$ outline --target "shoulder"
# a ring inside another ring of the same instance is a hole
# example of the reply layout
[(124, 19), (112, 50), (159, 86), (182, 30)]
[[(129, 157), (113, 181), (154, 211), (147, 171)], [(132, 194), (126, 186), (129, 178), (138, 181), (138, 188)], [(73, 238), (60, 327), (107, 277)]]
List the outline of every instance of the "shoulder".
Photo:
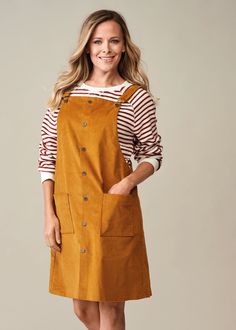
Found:
[(60, 110), (60, 108), (57, 108), (52, 110), (51, 108), (47, 108), (46, 113), (46, 114), (52, 118), (56, 118)]
[(134, 111), (144, 110), (147, 109), (151, 109), (155, 110), (156, 108), (156, 103), (153, 97), (150, 92), (141, 87), (137, 89), (130, 98), (129, 101), (129, 103), (131, 103), (134, 109)]
[(43, 123), (49, 125), (55, 125), (57, 121), (58, 114), (60, 110), (59, 108), (52, 110), (48, 107), (45, 112), (44, 115), (43, 119)]

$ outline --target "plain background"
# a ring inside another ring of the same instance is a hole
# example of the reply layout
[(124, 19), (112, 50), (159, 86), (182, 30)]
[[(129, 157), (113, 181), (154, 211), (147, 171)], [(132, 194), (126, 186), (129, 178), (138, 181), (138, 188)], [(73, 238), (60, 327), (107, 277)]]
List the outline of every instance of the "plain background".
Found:
[(150, 267), (153, 296), (146, 299), (126, 302), (126, 317), (127, 329), (194, 330), (234, 330), (236, 321), (236, 236), (235, 213), (236, 179), (235, 116), (236, 1), (185, 0), (119, 1), (82, 1), (68, 0), (22, 1), (1, 1), (1, 111), (1, 229), (0, 233), (1, 255), (1, 309), (0, 328), (6, 330), (85, 329), (73, 313), (71, 299), (48, 294), (49, 250), (43, 240), (43, 203), (40, 176), (37, 170), (38, 149), (41, 121), (46, 110), (46, 102), (59, 73), (66, 68), (69, 57), (75, 47), (82, 21), (91, 12), (100, 9), (111, 9), (120, 11), (125, 17), (134, 42), (140, 47), (144, 64), (150, 79), (152, 93), (161, 98), (158, 109), (158, 127), (164, 148), (162, 168), (139, 186), (144, 216), (145, 233)]

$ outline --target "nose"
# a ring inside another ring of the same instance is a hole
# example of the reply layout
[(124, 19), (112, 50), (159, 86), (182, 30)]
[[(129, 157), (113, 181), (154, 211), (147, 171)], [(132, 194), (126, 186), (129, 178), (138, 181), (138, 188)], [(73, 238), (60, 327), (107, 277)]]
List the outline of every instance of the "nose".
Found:
[(104, 43), (104, 46), (102, 51), (103, 53), (107, 53), (110, 52), (110, 46), (108, 41)]

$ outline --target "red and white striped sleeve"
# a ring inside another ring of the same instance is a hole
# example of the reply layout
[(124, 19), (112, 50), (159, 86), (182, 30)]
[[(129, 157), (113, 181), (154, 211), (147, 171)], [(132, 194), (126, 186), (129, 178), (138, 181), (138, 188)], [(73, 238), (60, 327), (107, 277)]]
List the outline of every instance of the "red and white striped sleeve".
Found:
[(134, 112), (134, 133), (135, 137), (134, 146), (134, 159), (139, 163), (144, 162), (148, 162), (154, 166), (154, 172), (158, 170), (161, 166), (163, 157), (162, 153), (163, 147), (161, 144), (161, 137), (159, 134), (157, 126), (156, 105), (150, 93), (142, 88), (139, 88), (133, 95), (130, 101), (133, 106)]
[(45, 179), (50, 179), (54, 181), (55, 173), (55, 169), (57, 149), (57, 118), (59, 110), (58, 109), (51, 113), (49, 108), (48, 108), (43, 118), (41, 128), (41, 139), (39, 145), (39, 150), (38, 165), (37, 169), (41, 175), (41, 184)]

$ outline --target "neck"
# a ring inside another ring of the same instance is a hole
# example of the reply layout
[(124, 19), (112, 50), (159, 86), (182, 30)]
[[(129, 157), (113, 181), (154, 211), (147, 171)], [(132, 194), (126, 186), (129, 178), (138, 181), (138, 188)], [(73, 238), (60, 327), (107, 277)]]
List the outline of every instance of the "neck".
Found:
[(96, 77), (94, 74), (89, 76), (87, 80), (84, 83), (92, 86), (107, 87), (119, 85), (124, 84), (122, 83), (126, 80), (120, 76), (116, 74), (117, 75), (106, 74), (102, 73), (104, 74), (96, 74)]

